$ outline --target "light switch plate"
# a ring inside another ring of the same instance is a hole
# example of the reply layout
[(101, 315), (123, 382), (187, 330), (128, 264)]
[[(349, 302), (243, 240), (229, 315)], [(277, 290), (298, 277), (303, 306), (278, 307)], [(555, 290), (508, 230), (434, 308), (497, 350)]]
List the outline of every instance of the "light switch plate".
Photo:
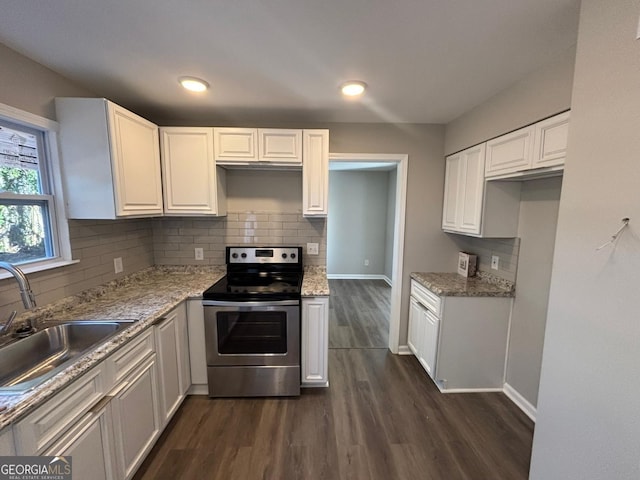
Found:
[(499, 256), (495, 255), (493, 255), (491, 261), (491, 268), (495, 270), (498, 270), (499, 268)]
[(195, 259), (198, 260), (202, 260), (204, 259), (203, 248), (195, 248)]
[(123, 264), (121, 256), (116, 258), (114, 258), (114, 269), (116, 274), (123, 272)]
[(318, 255), (319, 253), (319, 244), (317, 243), (307, 243), (307, 254), (310, 255)]

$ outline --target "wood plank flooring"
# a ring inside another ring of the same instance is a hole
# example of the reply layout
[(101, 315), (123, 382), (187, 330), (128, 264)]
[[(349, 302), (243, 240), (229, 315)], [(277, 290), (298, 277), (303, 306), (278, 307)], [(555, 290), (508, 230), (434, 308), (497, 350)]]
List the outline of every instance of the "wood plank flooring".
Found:
[(136, 479), (177, 479), (184, 480), (221, 479), (230, 480), (275, 479), (386, 480), (527, 479), (533, 432), (533, 423), (501, 393), (466, 394), (440, 394), (413, 356), (395, 356), (385, 349), (368, 349), (331, 349), (329, 355), (330, 385), (329, 389), (306, 389), (299, 398), (241, 399), (212, 399), (202, 396), (188, 397), (136, 475)]
[(391, 288), (384, 280), (329, 280), (331, 294), (330, 305), (329, 338), (329, 348), (388, 348)]

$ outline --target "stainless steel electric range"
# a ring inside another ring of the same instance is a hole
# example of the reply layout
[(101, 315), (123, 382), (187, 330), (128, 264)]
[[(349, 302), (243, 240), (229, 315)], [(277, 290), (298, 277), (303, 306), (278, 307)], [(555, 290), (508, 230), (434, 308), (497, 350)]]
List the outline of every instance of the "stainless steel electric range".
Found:
[(294, 396), (300, 394), (300, 307), (301, 287), (303, 276), (302, 247), (226, 247), (227, 275), (203, 293), (209, 397)]

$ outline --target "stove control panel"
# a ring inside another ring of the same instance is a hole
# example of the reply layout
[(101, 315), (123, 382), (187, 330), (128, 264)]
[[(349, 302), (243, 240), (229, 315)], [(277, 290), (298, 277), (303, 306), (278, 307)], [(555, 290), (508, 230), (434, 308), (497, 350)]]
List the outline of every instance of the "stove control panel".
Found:
[(234, 264), (297, 264), (301, 262), (301, 247), (227, 247), (227, 264)]

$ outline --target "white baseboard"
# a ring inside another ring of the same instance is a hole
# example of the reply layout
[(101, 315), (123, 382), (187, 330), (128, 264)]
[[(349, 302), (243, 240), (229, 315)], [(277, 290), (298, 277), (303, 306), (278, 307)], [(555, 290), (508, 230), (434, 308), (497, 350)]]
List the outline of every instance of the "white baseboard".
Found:
[(392, 286), (392, 282), (386, 275), (378, 274), (327, 274), (327, 279), (356, 280), (383, 280), (390, 286)]
[(535, 423), (536, 417), (537, 409), (517, 391), (511, 386), (505, 382), (503, 390), (504, 394), (517, 406)]
[(208, 385), (202, 384), (192, 384), (188, 391), (187, 390), (187, 395), (208, 395)]
[(439, 389), (441, 393), (449, 394), (450, 393), (476, 393), (499, 392), (503, 392), (503, 389), (499, 388), (457, 388), (445, 389), (441, 388), (437, 381), (435, 382)]
[(398, 349), (398, 355), (411, 355), (413, 354), (407, 345), (400, 345)]

